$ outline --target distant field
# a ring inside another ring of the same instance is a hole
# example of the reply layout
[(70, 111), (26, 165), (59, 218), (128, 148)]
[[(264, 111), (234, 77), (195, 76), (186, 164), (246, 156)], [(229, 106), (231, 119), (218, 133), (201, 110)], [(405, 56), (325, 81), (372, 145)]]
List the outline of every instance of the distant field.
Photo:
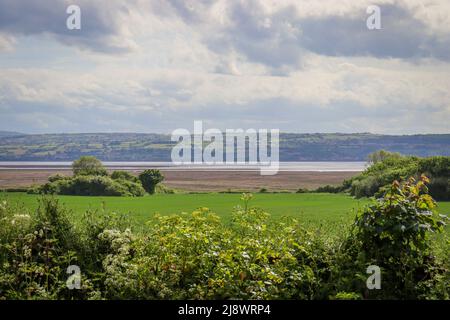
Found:
[[(220, 216), (224, 221), (228, 221), (235, 206), (241, 204), (240, 194), (206, 193), (208, 194), (163, 194), (138, 198), (116, 197), (90, 197), (68, 196), (58, 196), (61, 202), (68, 208), (72, 210), (78, 218), (88, 209), (101, 210), (103, 206), (108, 211), (113, 211), (127, 214), (138, 224), (148, 221), (155, 213), (168, 214), (192, 211), (199, 207), (207, 207)], [(370, 200), (366, 199), (356, 200), (349, 196), (341, 194), (295, 194), (291, 193), (265, 194), (256, 193), (250, 205), (264, 209), (271, 214), (272, 218), (277, 219), (283, 216), (292, 216), (309, 225), (322, 225), (346, 224), (351, 222), (357, 210), (367, 204)], [(37, 207), (39, 196), (20, 193), (1, 193), (0, 198), (23, 205), (27, 208), (33, 209)], [(439, 204), (439, 213), (450, 214), (450, 202), (443, 202)]]

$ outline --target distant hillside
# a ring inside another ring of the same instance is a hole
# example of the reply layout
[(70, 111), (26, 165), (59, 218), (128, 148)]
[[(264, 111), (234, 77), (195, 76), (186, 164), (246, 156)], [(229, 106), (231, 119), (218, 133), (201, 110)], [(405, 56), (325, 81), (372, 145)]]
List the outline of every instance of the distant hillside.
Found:
[(0, 138), (5, 137), (20, 136), (25, 134), (22, 133), (7, 131), (1, 131), (0, 129)]
[[(26, 135), (7, 133), (3, 136), (0, 132), (0, 161), (70, 161), (82, 155), (93, 155), (104, 161), (170, 161), (170, 155), (174, 142), (170, 142), (170, 136), (161, 134), (112, 133), (84, 134), (60, 134)], [(450, 134), (414, 135), (395, 136), (391, 135), (378, 135), (366, 133), (356, 134), (300, 134), (286, 133), (280, 135), (280, 161), (361, 161), (366, 160), (369, 153), (381, 149), (398, 152), (407, 155), (429, 156), (434, 155), (443, 155), (450, 156)]]

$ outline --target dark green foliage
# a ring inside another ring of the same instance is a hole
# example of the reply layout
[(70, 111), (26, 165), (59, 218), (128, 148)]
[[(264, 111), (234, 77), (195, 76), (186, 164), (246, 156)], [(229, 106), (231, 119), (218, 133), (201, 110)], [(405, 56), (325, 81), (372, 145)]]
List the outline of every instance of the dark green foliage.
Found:
[[(414, 299), (424, 298), (428, 295), (441, 294), (440, 298), (448, 298), (448, 291), (428, 293), (439, 286), (436, 282), (440, 279), (448, 282), (448, 262), (437, 261), (431, 246), (430, 233), (442, 232), (448, 218), (435, 212), (435, 202), (427, 193), (428, 178), (423, 175), (417, 184), (413, 178), (401, 186), (396, 180), (385, 195), (373, 204), (365, 208), (355, 221), (354, 229), (344, 246), (343, 254), (353, 258), (355, 265), (364, 266), (375, 265), (380, 267), (382, 272), (382, 290), (367, 291), (360, 287), (361, 293), (366, 297), (377, 298)], [(355, 287), (349, 280), (346, 284)]]
[(127, 180), (114, 180), (106, 176), (90, 176), (82, 175), (69, 179), (64, 179), (46, 183), (30, 192), (34, 193), (67, 195), (90, 196), (142, 196), (146, 193), (140, 184)]
[(111, 175), (111, 178), (115, 180), (126, 180), (137, 183), (139, 181), (138, 177), (137, 177), (126, 171), (122, 171), (121, 170), (117, 171), (113, 171)]
[(176, 190), (168, 187), (165, 185), (161, 183), (160, 183), (156, 186), (155, 191), (155, 193), (160, 194), (175, 194), (176, 192)]
[(417, 179), (423, 174), (427, 175), (431, 181), (429, 187), (430, 195), (439, 200), (450, 200), (450, 189), (449, 185), (450, 173), (450, 157), (437, 156), (426, 158), (422, 158), (407, 156), (400, 156), (396, 154), (385, 154), (382, 159), (376, 162), (359, 175), (351, 179), (344, 182), (343, 189), (348, 189), (352, 195), (358, 197), (382, 196), (384, 191), (388, 189), (391, 182), (395, 180), (400, 181), (405, 181), (412, 176)]
[(400, 153), (396, 152), (391, 152), (384, 150), (380, 150), (369, 154), (368, 158), (368, 162), (371, 164), (375, 164), (386, 160), (387, 159), (399, 159), (403, 156)]
[(156, 169), (150, 169), (142, 172), (139, 176), (139, 180), (140, 180), (145, 191), (151, 194), (154, 194), (157, 184), (163, 181), (164, 177), (160, 171)]
[(70, 179), (70, 177), (65, 176), (58, 174), (53, 174), (55, 175), (51, 175), (48, 179), (49, 182), (53, 182), (57, 181), (62, 180)]
[(143, 196), (145, 192), (138, 178), (125, 171), (114, 171), (110, 177), (100, 161), (94, 157), (85, 156), (73, 162), (73, 177), (68, 177), (57, 174), (49, 177), (49, 182), (40, 186), (29, 189), (27, 193), (38, 194), (54, 194), (67, 195), (90, 196)]
[(83, 156), (73, 162), (72, 167), (74, 176), (88, 175), (99, 176), (106, 176), (107, 172), (100, 160), (93, 156)]
[(342, 186), (338, 186), (326, 185), (324, 186), (319, 187), (313, 192), (322, 193), (338, 193), (344, 191), (344, 189)]
[(66, 268), (70, 265), (78, 263), (77, 254), (80, 250), (82, 245), (78, 234), (69, 220), (68, 213), (60, 206), (56, 200), (50, 198), (46, 198), (41, 201), (39, 208), (35, 214), (24, 213), (21, 208), (10, 207), (6, 201), (0, 208), (0, 251), (0, 298), (17, 299), (64, 299), (81, 297), (85, 293), (84, 289), (89, 286), (88, 278), (79, 292), (69, 291), (65, 285), (67, 277)]

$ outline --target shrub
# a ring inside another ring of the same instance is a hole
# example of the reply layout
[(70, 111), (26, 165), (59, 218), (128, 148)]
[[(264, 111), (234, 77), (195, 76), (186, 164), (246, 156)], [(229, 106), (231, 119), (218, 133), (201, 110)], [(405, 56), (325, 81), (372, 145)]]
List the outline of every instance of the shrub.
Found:
[(66, 272), (67, 266), (77, 263), (76, 252), (80, 249), (79, 238), (67, 216), (67, 212), (60, 206), (56, 200), (49, 198), (43, 198), (35, 215), (31, 214), (18, 214), (17, 209), (10, 207), (5, 201), (0, 211), (0, 218), (5, 228), (0, 228), (0, 299), (46, 299), (79, 298), (90, 284), (87, 278), (80, 290), (69, 291), (66, 286), (67, 276)]
[(74, 176), (88, 175), (97, 176), (106, 176), (107, 172), (103, 165), (101, 161), (96, 158), (92, 156), (83, 156), (76, 160), (72, 163), (72, 168)]
[(142, 185), (146, 192), (153, 194), (155, 193), (156, 185), (164, 180), (164, 177), (160, 171), (155, 169), (150, 169), (152, 170), (146, 170), (142, 172), (139, 176), (139, 180), (141, 181)]
[(386, 155), (377, 155), (372, 165), (359, 175), (345, 181), (342, 186), (342, 190), (348, 190), (350, 194), (358, 197), (368, 197), (376, 195), (378, 196), (382, 195), (382, 189), (387, 190), (392, 181), (396, 180), (402, 182), (406, 181), (411, 176), (417, 179), (423, 174), (430, 177), (431, 182), (429, 186), (430, 195), (439, 200), (445, 200), (450, 199), (450, 189), (447, 184), (450, 178), (450, 157), (437, 156), (425, 158), (421, 158), (410, 156), (400, 156), (397, 154), (390, 154)]
[(342, 186), (338, 186), (326, 185), (324, 186), (319, 187), (313, 192), (322, 193), (338, 193), (343, 191), (343, 190)]
[(55, 174), (50, 176), (49, 176), (48, 180), (49, 182), (53, 182), (61, 180), (66, 180), (71, 178), (60, 174)]
[(112, 175), (111, 173), (111, 178), (115, 180), (126, 180), (137, 183), (139, 182), (139, 179), (137, 177), (126, 171), (113, 171)]
[[(446, 271), (444, 266), (438, 262), (432, 254), (429, 233), (442, 232), (447, 218), (434, 212), (435, 202), (427, 193), (428, 178), (423, 175), (418, 183), (412, 178), (402, 185), (395, 181), (385, 196), (366, 208), (356, 219), (354, 233), (347, 241), (347, 252), (354, 252), (348, 255), (354, 257), (355, 265), (363, 266), (376, 265), (382, 269), (382, 291), (366, 292), (366, 297), (374, 297), (412, 299), (421, 298), (426, 293), (422, 291), (427, 286), (432, 287), (438, 279), (444, 275)], [(444, 297), (449, 293), (441, 292)]]
[(160, 194), (175, 194), (176, 192), (176, 190), (172, 189), (161, 183), (160, 183), (156, 186), (155, 191), (155, 193)]
[(33, 192), (45, 194), (77, 195), (82, 196), (143, 196), (145, 192), (140, 184), (126, 180), (114, 180), (108, 177), (102, 176), (92, 176), (80, 175), (82, 176), (77, 176), (71, 179), (65, 179), (47, 183), (43, 185)]

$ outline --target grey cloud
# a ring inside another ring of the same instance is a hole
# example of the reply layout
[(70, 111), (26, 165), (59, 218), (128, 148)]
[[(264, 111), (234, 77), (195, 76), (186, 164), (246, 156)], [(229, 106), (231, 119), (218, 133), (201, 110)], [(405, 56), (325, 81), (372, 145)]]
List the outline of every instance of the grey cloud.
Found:
[(296, 65), (300, 63), (301, 54), (303, 50), (300, 44), (300, 29), (296, 21), (295, 7), (286, 8), (278, 12), (271, 16), (265, 16), (260, 6), (257, 2), (247, 2), (245, 4), (238, 3), (233, 6), (230, 11), (230, 18), (233, 24), (218, 34), (208, 37), (206, 41), (210, 49), (219, 53), (223, 53), (235, 50), (243, 54), (251, 61), (260, 63), (275, 68), (280, 68), (285, 65)]
[(396, 58), (409, 59), (431, 57), (439, 59), (450, 60), (449, 48), (450, 44), (450, 37), (440, 39), (428, 33), (426, 25), (413, 17), (412, 13), (401, 7), (392, 5), (383, 5), (381, 9), (382, 30), (368, 30), (366, 26), (367, 15), (363, 9), (360, 15), (350, 19), (349, 18), (333, 16), (320, 19), (304, 19), (300, 21), (303, 35), (300, 44), (307, 49), (319, 54), (331, 56), (372, 56), (380, 58)]
[[(95, 51), (109, 53), (119, 53), (126, 52), (130, 50), (129, 46), (120, 41), (122, 36), (119, 15), (126, 15), (128, 10), (125, 6), (117, 5), (115, 1), (68, 1), (64, 0), (44, 1), (12, 0), (0, 0), (0, 31), (10, 36), (25, 35), (49, 34), (55, 37), (59, 41), (67, 45), (71, 45)], [(67, 7), (72, 4), (76, 4), (80, 6), (81, 10), (81, 20), (82, 26), (81, 30), (68, 30), (66, 26), (66, 20), (68, 16), (66, 12)]]
[(253, 1), (243, 3), (234, 3), (229, 10), (229, 15), (232, 25), (222, 29), (216, 34), (209, 34), (205, 36), (205, 41), (210, 49), (221, 54), (234, 50), (245, 56), (248, 60), (266, 65), (276, 73), (284, 66), (297, 67), (301, 66), (301, 58), (305, 52), (312, 52), (327, 56), (370, 56), (380, 58), (396, 58), (405, 59), (434, 58), (450, 62), (450, 34), (439, 35), (431, 33), (423, 22), (414, 17), (414, 13), (399, 5), (387, 5), (381, 6), (381, 14), (382, 30), (369, 30), (366, 26), (367, 15), (365, 7), (351, 16), (329, 15), (306, 17), (300, 17), (296, 7), (287, 7), (269, 15), (265, 14), (259, 2)]

